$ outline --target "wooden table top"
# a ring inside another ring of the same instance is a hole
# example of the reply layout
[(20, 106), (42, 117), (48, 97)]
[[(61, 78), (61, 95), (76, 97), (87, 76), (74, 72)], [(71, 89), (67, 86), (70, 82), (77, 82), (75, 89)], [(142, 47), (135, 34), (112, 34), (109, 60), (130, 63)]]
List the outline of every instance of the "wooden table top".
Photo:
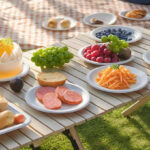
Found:
[[(88, 34), (82, 34), (72, 39), (62, 41), (60, 44), (54, 44), (59, 46), (63, 45), (67, 45), (70, 51), (74, 54), (74, 58), (70, 63), (65, 65), (60, 72), (64, 73), (67, 77), (68, 81), (79, 85), (83, 87), (88, 90), (91, 96), (91, 101), (89, 105), (84, 109), (78, 112), (73, 113), (69, 114), (58, 115), (45, 113), (40, 112), (33, 109), (26, 104), (24, 97), (26, 92), (32, 87), (38, 84), (35, 78), (40, 70), (40, 68), (35, 66), (30, 60), (30, 58), (32, 55), (33, 51), (25, 52), (24, 53), (23, 61), (30, 65), (30, 70), (29, 74), (24, 79), (24, 86), (22, 91), (18, 94), (15, 93), (10, 89), (9, 84), (5, 83), (0, 86), (0, 91), (9, 101), (13, 103), (12, 105), (18, 109), (22, 110), (30, 115), (32, 119), (31, 123), (26, 127), (0, 136), (0, 150), (10, 150), (17, 149), (22, 146), (36, 142), (52, 134), (52, 133), (56, 133), (64, 131), (64, 130), (76, 125), (81, 124), (90, 119), (92, 119), (98, 116), (101, 116), (111, 110), (122, 106), (130, 102), (135, 101), (142, 97), (147, 93), (150, 92), (150, 82), (147, 87), (139, 91), (126, 94), (116, 94), (106, 93), (95, 89), (91, 87), (87, 84), (85, 80), (85, 76), (89, 70), (93, 69), (95, 66), (86, 63), (79, 59), (77, 53), (79, 49), (85, 46), (90, 44), (95, 43), (89, 36)], [(150, 76), (150, 69), (149, 65), (145, 64), (142, 59), (142, 55), (145, 51), (150, 49), (150, 30), (139, 28), (143, 33), (143, 39), (131, 45), (131, 47), (134, 53), (135, 58), (132, 62), (128, 64), (141, 70), (147, 73), (148, 77)]]

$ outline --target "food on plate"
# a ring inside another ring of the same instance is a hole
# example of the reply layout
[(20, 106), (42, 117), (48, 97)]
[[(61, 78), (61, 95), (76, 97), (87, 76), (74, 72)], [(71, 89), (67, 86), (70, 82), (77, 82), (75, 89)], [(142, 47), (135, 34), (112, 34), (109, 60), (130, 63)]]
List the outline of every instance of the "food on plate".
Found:
[(147, 12), (145, 10), (135, 9), (136, 10), (132, 10), (126, 13), (125, 16), (129, 18), (133, 18), (140, 19), (146, 16)]
[[(117, 36), (113, 35), (109, 35), (108, 37), (104, 36), (102, 38), (102, 42), (104, 42), (103, 44), (99, 45), (97, 44), (86, 47), (83, 51), (83, 57), (87, 58), (86, 59), (100, 63), (114, 63), (120, 61), (122, 59), (129, 59), (127, 58), (131, 57), (131, 52), (129, 48), (128, 49), (128, 44), (127, 42), (123, 40), (119, 40), (119, 38)], [(124, 51), (126, 52), (121, 52)]]
[(53, 46), (49, 48), (46, 48), (40, 49), (33, 53), (32, 59), (31, 57), (32, 62), (34, 62), (36, 66), (40, 66), (42, 68), (58, 68), (62, 66), (66, 63), (69, 63), (70, 59), (74, 58), (72, 53), (68, 51), (68, 47), (67, 46), (59, 47)]
[(47, 27), (52, 28), (57, 28), (58, 23), (56, 19), (54, 18), (50, 18), (52, 19), (49, 19), (47, 23)]
[(89, 22), (92, 24), (98, 24), (96, 25), (103, 24), (105, 23), (97, 18), (91, 18)]
[(82, 99), (82, 96), (78, 93), (74, 91), (68, 90), (67, 89), (64, 93), (63, 99), (62, 100), (63, 102), (71, 105), (75, 105), (81, 103)]
[(42, 100), (45, 94), (53, 92), (55, 92), (55, 88), (51, 87), (39, 87), (36, 92), (36, 96), (38, 100), (42, 103), (43, 103)]
[(14, 124), (14, 116), (13, 112), (10, 111), (10, 110), (6, 110), (2, 112), (0, 112), (0, 129), (2, 129), (6, 127), (10, 126)]
[(57, 109), (61, 108), (62, 104), (61, 100), (57, 97), (55, 92), (52, 92), (45, 94), (42, 100), (42, 101), (44, 105), (47, 109)]
[(131, 41), (133, 36), (133, 32), (129, 31), (125, 30), (127, 29), (117, 28), (110, 28), (108, 29), (107, 29), (100, 31), (96, 33), (96, 37), (100, 39), (101, 38), (103, 37), (101, 36), (109, 36), (110, 34), (115, 35), (121, 40), (130, 41)]
[(64, 74), (57, 72), (51, 72), (47, 73), (39, 73), (37, 79), (40, 85), (43, 86), (48, 86), (55, 87), (63, 85), (66, 81), (66, 76)]
[(21, 78), (17, 78), (10, 81), (10, 88), (15, 92), (20, 92), (23, 87), (24, 83), (22, 79)]
[(117, 89), (121, 90), (122, 89), (126, 89), (130, 88), (131, 85), (136, 83), (136, 76), (133, 72), (132, 74), (129, 69), (124, 67), (125, 66), (119, 65), (121, 66), (117, 65), (113, 65), (109, 67), (108, 66), (105, 70), (104, 68), (100, 73), (99, 71), (96, 79), (97, 84), (101, 86), (106, 88), (111, 89), (117, 90)]
[(22, 51), (19, 45), (11, 40), (10, 38), (3, 38), (1, 39), (0, 40), (0, 79), (4, 79), (13, 77), (19, 74), (22, 70)]
[(5, 97), (4, 98), (1, 94), (0, 96), (0, 112), (4, 111), (8, 109), (8, 102)]
[(60, 21), (60, 24), (62, 28), (69, 28), (71, 23), (70, 22), (68, 19), (64, 19)]
[(22, 114), (16, 114), (14, 117), (14, 123), (16, 124), (20, 124), (24, 122), (25, 120), (25, 116)]

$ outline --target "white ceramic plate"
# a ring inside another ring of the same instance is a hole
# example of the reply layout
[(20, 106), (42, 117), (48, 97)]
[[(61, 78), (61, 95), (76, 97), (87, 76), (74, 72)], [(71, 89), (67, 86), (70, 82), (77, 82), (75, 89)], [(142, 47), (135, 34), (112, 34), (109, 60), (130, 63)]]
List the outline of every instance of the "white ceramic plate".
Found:
[[(114, 14), (110, 13), (98, 13), (94, 14), (84, 17), (83, 22), (86, 24), (90, 26), (97, 27), (104, 25), (110, 25), (115, 23), (117, 18), (116, 17)], [(92, 24), (90, 23), (90, 19), (92, 18), (96, 18), (104, 22), (104, 24), (98, 24), (100, 25)]]
[(146, 63), (150, 65), (150, 50), (148, 51), (146, 51), (143, 55), (143, 59)]
[(92, 70), (87, 74), (87, 80), (88, 84), (97, 89), (103, 91), (113, 93), (127, 93), (140, 90), (141, 89), (145, 87), (148, 82), (148, 78), (146, 74), (143, 72), (133, 67), (128, 66), (124, 66), (124, 67), (129, 69), (132, 73), (136, 74), (137, 78), (136, 77), (137, 81), (136, 84), (130, 85), (132, 86), (128, 89), (118, 90), (114, 90), (106, 88), (103, 87), (98, 85), (96, 81), (96, 79), (98, 72), (102, 71), (102, 69), (104, 69), (108, 67), (109, 66), (102, 66), (104, 67), (99, 67)]
[[(85, 48), (88, 47), (87, 45), (87, 46), (81, 49), (78, 51), (78, 55), (80, 58), (86, 62), (91, 64), (94, 64), (94, 65), (112, 65), (112, 64), (118, 64), (118, 65), (125, 64), (133, 60), (134, 59), (134, 56), (132, 54), (130, 58), (125, 60), (122, 60), (118, 62), (115, 62), (114, 63), (112, 62), (112, 63), (99, 63), (100, 62), (92, 61), (87, 59), (83, 56), (83, 53)], [(100, 46), (101, 44), (99, 44)], [(90, 46), (90, 45), (89, 46)]]
[(0, 82), (5, 82), (9, 81), (18, 77), (19, 78), (23, 77), (27, 75), (30, 69), (29, 65), (24, 63), (23, 62), (22, 71), (22, 72), (16, 76), (11, 78), (1, 79), (0, 78)]
[(90, 32), (90, 36), (95, 40), (99, 42), (101, 42), (101, 39), (100, 39), (96, 37), (96, 33), (102, 31), (109, 29), (119, 29), (120, 28), (127, 31), (132, 32), (132, 35), (129, 37), (132, 37), (132, 40), (131, 41), (127, 41), (128, 43), (132, 43), (137, 41), (141, 39), (142, 39), (142, 33), (138, 30), (135, 29), (131, 27), (124, 26), (112, 25), (113, 26), (100, 27), (95, 29)]
[(127, 11), (123, 11), (119, 13), (119, 17), (120, 15), (121, 17), (129, 20), (142, 21), (146, 20), (150, 20), (150, 13), (147, 13), (145, 17), (139, 19), (135, 18), (130, 18), (125, 16), (126, 13), (130, 11), (128, 9)]
[(60, 114), (69, 113), (70, 113), (81, 110), (82, 109), (88, 105), (90, 101), (90, 97), (88, 92), (86, 90), (79, 86), (74, 84), (68, 83), (67, 83), (63, 86), (65, 86), (71, 90), (78, 92), (82, 97), (82, 99), (83, 99), (81, 103), (76, 105), (68, 105), (63, 103), (61, 108), (59, 109), (48, 109), (44, 107), (44, 105), (39, 102), (36, 97), (36, 93), (37, 89), (41, 86), (38, 86), (34, 87), (27, 92), (25, 98), (28, 105), (35, 109), (39, 111), (50, 113)]
[[(53, 28), (47, 27), (47, 23), (48, 19), (43, 22), (42, 27), (48, 30), (59, 31), (64, 31), (69, 30), (75, 27), (76, 25), (76, 20), (72, 19), (74, 18), (68, 17), (63, 17), (59, 16), (61, 17), (56, 17), (56, 19), (58, 23), (58, 24), (57, 28)], [(70, 28), (62, 28), (60, 24), (60, 21), (63, 19), (68, 19), (69, 20), (71, 24), (70, 23)]]
[(12, 131), (22, 128), (26, 126), (31, 122), (31, 118), (25, 113), (21, 111), (15, 107), (13, 107), (15, 106), (9, 103), (9, 105), (8, 109), (14, 113), (15, 114), (20, 114), (20, 113), (24, 115), (25, 117), (25, 121), (23, 123), (14, 125), (0, 130), (0, 135), (5, 134)]

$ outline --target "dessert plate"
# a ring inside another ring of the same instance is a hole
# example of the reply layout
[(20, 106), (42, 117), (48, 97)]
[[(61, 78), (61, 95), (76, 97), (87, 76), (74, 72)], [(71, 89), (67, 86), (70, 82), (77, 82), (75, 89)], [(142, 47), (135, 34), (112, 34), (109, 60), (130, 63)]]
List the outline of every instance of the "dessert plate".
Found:
[(118, 61), (120, 62), (116, 62), (112, 63), (114, 62), (108, 63), (101, 63), (94, 61), (89, 60), (84, 57), (83, 54), (85, 48), (89, 46), (87, 46), (83, 48), (78, 51), (78, 56), (83, 60), (88, 63), (96, 65), (106, 65), (119, 64), (117, 65), (125, 64), (133, 60), (134, 58), (134, 57), (132, 54), (131, 57), (129, 59), (123, 60)]
[(150, 20), (150, 13), (147, 13), (145, 17), (139, 19), (137, 18), (130, 18), (125, 16), (126, 13), (130, 11), (128, 10), (124, 11), (123, 11), (119, 13), (119, 16), (126, 19), (131, 20), (139, 21)]
[[(90, 26), (97, 27), (104, 25), (110, 25), (115, 23), (117, 18), (116, 17), (114, 14), (110, 13), (98, 13), (94, 14), (84, 17), (83, 22), (88, 25)], [(104, 24), (98, 24), (100, 25), (96, 24), (92, 24), (90, 23), (90, 19), (93, 19), (91, 18), (96, 18), (104, 22)]]
[(22, 72), (16, 76), (11, 78), (1, 79), (0, 78), (0, 82), (6, 82), (18, 77), (19, 78), (23, 77), (27, 75), (30, 69), (29, 65), (24, 63), (23, 62), (22, 71)]
[(96, 79), (98, 72), (102, 71), (102, 69), (105, 69), (109, 66), (102, 66), (104, 67), (99, 67), (92, 70), (87, 74), (87, 80), (88, 84), (95, 88), (96, 89), (106, 92), (115, 93), (127, 93), (137, 91), (143, 88), (147, 85), (148, 81), (148, 76), (143, 72), (133, 67), (127, 66), (124, 67), (128, 68), (132, 73), (136, 74), (137, 77), (136, 78), (137, 81), (136, 84), (130, 85), (132, 86), (128, 89), (118, 90), (116, 90), (105, 88), (97, 84)]
[[(64, 31), (69, 30), (75, 27), (76, 25), (76, 20), (72, 19), (74, 18), (69, 17), (65, 17), (59, 16), (60, 17), (56, 17), (56, 19), (58, 23), (58, 27), (56, 28), (51, 28), (47, 26), (47, 23), (48, 19), (46, 20), (42, 23), (42, 27), (48, 30), (59, 31)], [(60, 21), (63, 19), (68, 19), (70, 22), (70, 28), (62, 28), (60, 25)]]
[(9, 105), (8, 109), (14, 113), (15, 114), (21, 113), (22, 114), (25, 116), (25, 121), (23, 123), (14, 125), (9, 127), (7, 127), (3, 129), (0, 130), (0, 135), (5, 134), (12, 131), (22, 128), (28, 125), (31, 121), (30, 115), (29, 117), (26, 113), (23, 112), (19, 109), (13, 104), (9, 103)]
[(143, 55), (143, 59), (146, 63), (150, 65), (150, 50), (148, 51), (146, 51)]
[(130, 27), (124, 26), (114, 25), (110, 25), (112, 26), (100, 27), (95, 29), (90, 32), (90, 34), (91, 38), (99, 42), (101, 42), (101, 39), (96, 37), (96, 33), (106, 30), (111, 29), (111, 30), (115, 29), (116, 30), (120, 29), (125, 30), (129, 32), (133, 32), (132, 33), (129, 37), (133, 39), (129, 41), (126, 42), (131, 43), (133, 43), (141, 39), (142, 39), (142, 33), (140, 31)]
[(37, 89), (41, 86), (36, 86), (32, 88), (26, 93), (25, 98), (26, 101), (28, 105), (37, 110), (42, 112), (58, 114), (70, 113), (81, 110), (82, 109), (88, 105), (90, 101), (90, 97), (88, 92), (83, 88), (75, 84), (67, 83), (63, 86), (65, 86), (71, 90), (78, 92), (82, 97), (82, 102), (80, 104), (74, 105), (68, 105), (63, 103), (61, 108), (59, 109), (48, 109), (44, 107), (44, 105), (39, 102), (39, 99), (38, 101), (36, 97), (36, 93)]

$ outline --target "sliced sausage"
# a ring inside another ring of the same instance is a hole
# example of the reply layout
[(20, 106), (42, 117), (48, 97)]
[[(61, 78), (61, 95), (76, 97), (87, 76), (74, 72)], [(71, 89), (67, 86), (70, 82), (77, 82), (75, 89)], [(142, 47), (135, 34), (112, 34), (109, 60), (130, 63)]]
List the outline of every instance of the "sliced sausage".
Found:
[(63, 98), (63, 102), (69, 104), (74, 105), (78, 104), (82, 102), (82, 96), (78, 93), (74, 91), (68, 90), (67, 89), (64, 93)]
[(42, 100), (44, 105), (47, 109), (57, 109), (61, 108), (62, 104), (62, 103), (57, 97), (55, 93), (53, 92), (54, 93), (49, 93), (45, 94)]
[(49, 87), (41, 87), (37, 89), (36, 94), (37, 99), (42, 103), (42, 99), (44, 96), (46, 94), (50, 92), (55, 92), (55, 88)]
[(57, 87), (55, 91), (58, 98), (62, 101), (63, 101), (64, 97), (63, 99), (64, 93), (66, 90), (70, 90), (66, 87), (60, 86), (58, 87)]

